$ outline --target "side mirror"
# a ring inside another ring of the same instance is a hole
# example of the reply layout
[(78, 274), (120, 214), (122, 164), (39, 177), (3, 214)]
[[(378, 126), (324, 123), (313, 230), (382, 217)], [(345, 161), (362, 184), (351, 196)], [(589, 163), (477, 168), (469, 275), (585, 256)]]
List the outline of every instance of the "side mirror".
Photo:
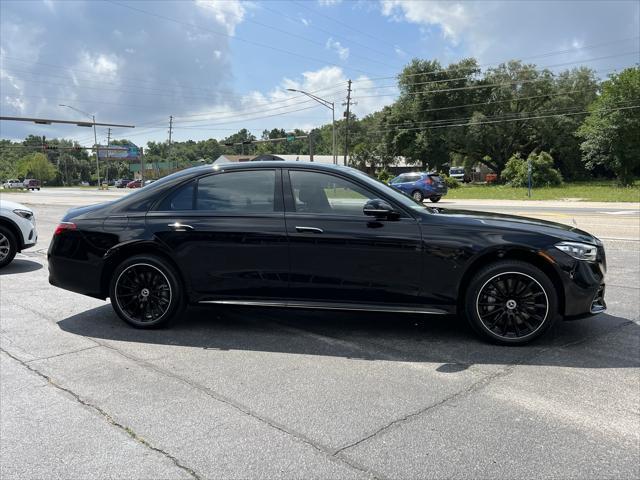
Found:
[(363, 208), (363, 213), (368, 216), (373, 216), (377, 218), (387, 218), (396, 216), (399, 214), (393, 208), (393, 207), (383, 200), (379, 199), (371, 199), (366, 202)]

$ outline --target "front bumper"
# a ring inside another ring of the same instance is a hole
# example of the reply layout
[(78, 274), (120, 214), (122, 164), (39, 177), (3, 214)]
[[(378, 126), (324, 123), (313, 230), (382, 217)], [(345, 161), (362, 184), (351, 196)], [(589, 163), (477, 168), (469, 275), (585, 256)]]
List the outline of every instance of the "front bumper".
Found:
[(590, 262), (578, 260), (554, 248), (544, 252), (554, 260), (554, 264), (561, 280), (564, 293), (564, 307), (563, 316), (568, 319), (579, 318), (604, 312), (606, 308), (605, 296), (605, 274), (606, 266), (603, 249), (599, 248), (599, 254), (596, 262)]

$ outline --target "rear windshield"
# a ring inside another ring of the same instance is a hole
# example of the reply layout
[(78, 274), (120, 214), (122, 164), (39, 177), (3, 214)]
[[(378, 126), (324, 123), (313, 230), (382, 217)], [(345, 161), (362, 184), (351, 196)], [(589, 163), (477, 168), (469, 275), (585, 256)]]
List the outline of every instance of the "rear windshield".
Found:
[(462, 168), (451, 168), (450, 170), (450, 174), (460, 174), (464, 173), (464, 169)]

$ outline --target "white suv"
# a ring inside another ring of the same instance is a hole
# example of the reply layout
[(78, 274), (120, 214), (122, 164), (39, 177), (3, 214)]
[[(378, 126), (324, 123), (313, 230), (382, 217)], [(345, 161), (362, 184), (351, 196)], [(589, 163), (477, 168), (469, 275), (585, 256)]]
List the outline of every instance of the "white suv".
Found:
[(35, 223), (35, 217), (33, 211), (25, 206), (18, 203), (6, 200), (0, 199), (0, 269), (10, 263), (18, 252), (35, 245), (37, 241), (37, 233)]

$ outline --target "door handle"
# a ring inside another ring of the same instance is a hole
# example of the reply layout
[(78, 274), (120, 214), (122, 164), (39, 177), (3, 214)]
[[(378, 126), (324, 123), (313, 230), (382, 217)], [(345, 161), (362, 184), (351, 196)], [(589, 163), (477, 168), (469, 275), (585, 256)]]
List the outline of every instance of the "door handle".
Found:
[(319, 234), (323, 233), (323, 230), (319, 228), (314, 227), (310, 227), (296, 226), (296, 231), (299, 233), (312, 233)]
[(195, 230), (192, 226), (178, 222), (174, 222), (176, 223), (167, 224), (169, 225), (167, 226), (176, 231), (184, 231)]

